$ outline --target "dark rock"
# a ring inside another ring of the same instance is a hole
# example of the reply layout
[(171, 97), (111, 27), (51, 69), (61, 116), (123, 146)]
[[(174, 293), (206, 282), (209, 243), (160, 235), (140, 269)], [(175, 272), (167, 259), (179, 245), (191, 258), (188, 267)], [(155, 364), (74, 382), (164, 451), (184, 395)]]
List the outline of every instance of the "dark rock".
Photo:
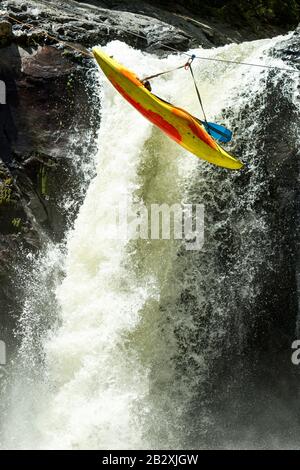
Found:
[(12, 24), (7, 21), (0, 21), (0, 46), (4, 46), (10, 43), (12, 38)]
[[(26, 13), (17, 2), (3, 2), (10, 12), (12, 17), (33, 27), (34, 31), (9, 19), (12, 24), (17, 44), (24, 46), (33, 45), (33, 40), (42, 45), (45, 38), (38, 30), (44, 30), (60, 40), (76, 42), (88, 47), (98, 43), (104, 44), (110, 39), (120, 39), (128, 42), (133, 46), (153, 51), (155, 46), (164, 50), (163, 42), (182, 50), (200, 45), (205, 47), (220, 46), (232, 41), (237, 42), (280, 33), (282, 29), (267, 25), (259, 27), (257, 31), (249, 29), (248, 25), (234, 29), (226, 19), (226, 15), (220, 19), (219, 11), (208, 10), (211, 16), (207, 15), (207, 11), (197, 8), (190, 11), (182, 6), (175, 8), (165, 3), (150, 4), (144, 1), (119, 2), (113, 1), (100, 2), (100, 1), (77, 2), (73, 0), (63, 3), (59, 3), (59, 15), (57, 15), (57, 0), (50, 0), (47, 4), (47, 10), (41, 10), (42, 3), (37, 3), (32, 0), (26, 4)], [(55, 43), (54, 39), (47, 38), (48, 43)]]
[(16, 160), (21, 166), (18, 170), (12, 169), (15, 178), (17, 177), (28, 206), (38, 224), (48, 230), (55, 236), (64, 232), (61, 211), (51, 206), (57, 202), (56, 197), (63, 196), (63, 191), (60, 187), (55, 190), (55, 197), (46, 193), (45, 186), (41, 191), (41, 178), (49, 183), (57, 170), (56, 166), (60, 167), (61, 171), (66, 162), (65, 158), (69, 151), (71, 135), (70, 130), (80, 114), (80, 119), (76, 126), (83, 132), (90, 129), (92, 112), (89, 105), (89, 96), (86, 84), (86, 76), (90, 69), (75, 63), (55, 48), (47, 46), (25, 49), (11, 46), (2, 50), (4, 62), (10, 56), (11, 67), (6, 79), (13, 84), (17, 91), (17, 96), (9, 100), (8, 104), (11, 108), (12, 116), (18, 130), (18, 139), (14, 146), (14, 153)]

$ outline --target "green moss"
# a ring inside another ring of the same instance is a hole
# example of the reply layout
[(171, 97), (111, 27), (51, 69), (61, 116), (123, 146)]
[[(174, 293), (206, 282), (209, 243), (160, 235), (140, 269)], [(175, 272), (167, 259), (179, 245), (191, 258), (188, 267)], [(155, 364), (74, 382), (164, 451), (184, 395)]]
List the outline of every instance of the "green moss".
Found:
[(46, 166), (44, 165), (43, 164), (40, 168), (39, 173), (39, 190), (42, 196), (47, 196), (48, 194), (48, 170)]
[(9, 203), (11, 199), (11, 196), (12, 192), (11, 188), (5, 187), (0, 187), (0, 205), (7, 203)]
[(7, 177), (6, 175), (2, 173), (0, 176), (4, 177), (0, 183), (0, 205), (5, 204), (7, 204), (11, 202), (12, 192), (12, 179)]
[(20, 229), (21, 228), (21, 224), (22, 224), (21, 218), (13, 218), (11, 222), (13, 226), (17, 229)]

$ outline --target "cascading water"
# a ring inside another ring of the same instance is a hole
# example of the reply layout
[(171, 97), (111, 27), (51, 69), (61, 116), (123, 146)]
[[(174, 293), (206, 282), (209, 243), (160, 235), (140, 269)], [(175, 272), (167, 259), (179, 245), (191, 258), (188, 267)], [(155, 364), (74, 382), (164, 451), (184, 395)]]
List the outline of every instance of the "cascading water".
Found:
[[(257, 201), (266, 188), (264, 167), (262, 163), (264, 115), (269, 87), (284, 84), (278, 98), (288, 103), (294, 116), (295, 84), (288, 74), (241, 65), (196, 61), (194, 67), (208, 117), (234, 128), (234, 149), (249, 166), (243, 173), (234, 173), (209, 165), (190, 155), (166, 137), (129, 106), (101, 74), (101, 95), (102, 115), (96, 159), (97, 175), (91, 183), (75, 224), (68, 236), (63, 281), (52, 279), (49, 287), (47, 273), (53, 273), (53, 265), (62, 263), (62, 251), (52, 246), (40, 267), (36, 269), (34, 287), (36, 301), (29, 295), (20, 325), (24, 339), (18, 359), (13, 367), (2, 427), (2, 448), (88, 448), (95, 449), (220, 447), (236, 445), (250, 446), (259, 441), (260, 432), (252, 422), (246, 431), (241, 423), (248, 415), (240, 404), (240, 392), (227, 378), (246, 380), (241, 358), (247, 356), (251, 326), (260, 322), (256, 304), (264, 292), (260, 269), (263, 263), (269, 276), (273, 274), (272, 256), (274, 248), (269, 237), (272, 226), (267, 209), (257, 210)], [(114, 239), (109, 232), (113, 210), (122, 201), (126, 201), (129, 208), (136, 209), (141, 204), (201, 203), (205, 205), (205, 242), (201, 251), (187, 251), (181, 240), (142, 240)], [(285, 66), (281, 59), (270, 56), (270, 52), (288, 37), (231, 45), (207, 51), (197, 50), (196, 54), (237, 61), (260, 62), (275, 66)], [(199, 107), (189, 72), (181, 71), (154, 80), (153, 92), (199, 116)], [(141, 76), (177, 66), (181, 60), (175, 54), (163, 59), (137, 51), (115, 40), (105, 48), (111, 55)], [(49, 310), (47, 289), (51, 289), (51, 321), (43, 328), (34, 322), (31, 309)], [(238, 423), (239, 437), (232, 432), (222, 436), (231, 422)], [(232, 362), (236, 367), (236, 376), (228, 369)], [(235, 398), (236, 412), (229, 403)], [(56, 302), (52, 299), (56, 283)]]

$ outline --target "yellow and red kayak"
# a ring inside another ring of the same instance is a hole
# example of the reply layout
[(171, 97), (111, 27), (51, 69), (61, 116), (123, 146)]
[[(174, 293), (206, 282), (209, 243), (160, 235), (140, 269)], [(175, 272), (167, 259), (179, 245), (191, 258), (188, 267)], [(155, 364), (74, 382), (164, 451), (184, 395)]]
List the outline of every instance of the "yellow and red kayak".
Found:
[(99, 47), (94, 47), (93, 53), (100, 67), (109, 80), (119, 93), (147, 119), (157, 126), (171, 138), (183, 147), (198, 157), (220, 167), (224, 167), (230, 169), (239, 169), (244, 165), (238, 160), (223, 149), (207, 132), (199, 120), (186, 111), (162, 100), (149, 91), (137, 77), (134, 73), (103, 52)]

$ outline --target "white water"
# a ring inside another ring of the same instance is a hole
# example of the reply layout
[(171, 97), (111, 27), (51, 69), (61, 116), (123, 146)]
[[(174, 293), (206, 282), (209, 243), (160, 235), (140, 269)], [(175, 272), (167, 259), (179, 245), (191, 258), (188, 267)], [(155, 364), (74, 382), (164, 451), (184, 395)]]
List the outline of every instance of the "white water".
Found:
[[(190, 155), (157, 130), (123, 100), (101, 74), (102, 115), (96, 159), (97, 175), (92, 182), (74, 227), (68, 236), (64, 279), (57, 287), (57, 314), (59, 319), (49, 331), (39, 332), (42, 343), (42, 363), (35, 359), (36, 351), (28, 345), (28, 335), (33, 338), (35, 331), (30, 313), (31, 299), (27, 299), (25, 312), (21, 324), (26, 344), (26, 351), (21, 358), (24, 380), (19, 368), (14, 381), (4, 427), (3, 448), (62, 448), (119, 449), (156, 447), (179, 448), (186, 430), (183, 417), (195, 393), (205, 379), (207, 356), (191, 352), (191, 358), (197, 365), (198, 377), (178, 375), (175, 358), (181, 354), (176, 329), (195, 330), (194, 316), (184, 314), (176, 305), (186, 261), (184, 257), (177, 258), (181, 243), (172, 241), (139, 241), (111, 240), (106, 232), (112, 207), (125, 197), (130, 204), (190, 202), (188, 189), (191, 181), (206, 188), (207, 182), (213, 182), (218, 170)], [(230, 124), (238, 118), (241, 107), (259, 93), (264, 72), (258, 68), (200, 61), (195, 61), (194, 69), (203, 97), (205, 108), (210, 120), (218, 119), (222, 109), (229, 106), (235, 111)], [(199, 116), (199, 107), (189, 72), (183, 70), (153, 81), (153, 92)], [(177, 66), (184, 60), (176, 56), (160, 59), (133, 49), (120, 42), (113, 42), (105, 48), (111, 55), (141, 76)], [(282, 65), (280, 60), (271, 59), (266, 53), (281, 39), (277, 38), (205, 51), (196, 49), (196, 54), (233, 60)], [(211, 348), (224, 327), (224, 313), (216, 308), (215, 331), (211, 332)], [(192, 274), (200, 306), (206, 295), (201, 289), (201, 270)], [(47, 313), (47, 281), (38, 275), (43, 308)], [(51, 264), (54, 256), (61, 262), (61, 251), (51, 247), (40, 272)], [(256, 156), (248, 145), (242, 159), (255, 168)], [(223, 176), (229, 189), (235, 176), (224, 171)], [(203, 414), (202, 425), (209, 424), (210, 417)], [(256, 127), (247, 130), (249, 137)], [(34, 375), (28, 363), (36, 368)], [(255, 221), (259, 226), (264, 221)]]

